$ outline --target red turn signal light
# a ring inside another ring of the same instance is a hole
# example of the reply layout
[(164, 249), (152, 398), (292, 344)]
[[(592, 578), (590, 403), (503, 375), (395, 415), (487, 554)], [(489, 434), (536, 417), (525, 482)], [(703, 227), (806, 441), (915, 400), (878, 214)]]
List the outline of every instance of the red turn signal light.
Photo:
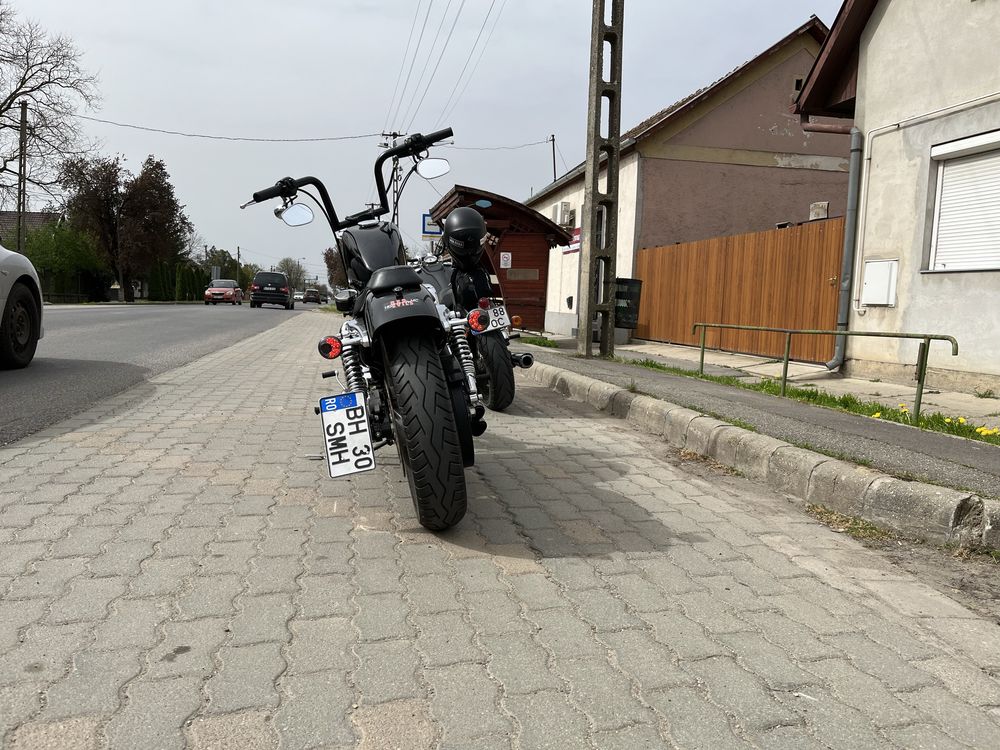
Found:
[(484, 310), (488, 310), (491, 306), (491, 301), (488, 297), (483, 297), (479, 299), (478, 303), (478, 307)]
[(337, 336), (328, 336), (321, 340), (318, 345), (318, 350), (321, 356), (327, 359), (332, 360), (340, 356), (342, 352), (342, 342)]
[(481, 310), (477, 309), (469, 313), (467, 320), (471, 329), (476, 332), (482, 332), (486, 330), (489, 322), (488, 315)]

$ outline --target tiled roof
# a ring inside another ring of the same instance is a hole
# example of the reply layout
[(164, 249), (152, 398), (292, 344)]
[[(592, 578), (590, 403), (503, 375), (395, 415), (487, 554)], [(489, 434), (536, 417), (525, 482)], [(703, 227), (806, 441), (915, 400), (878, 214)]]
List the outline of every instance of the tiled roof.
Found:
[[(0, 243), (9, 249), (13, 249), (17, 242), (17, 221), (18, 213), (14, 211), (0, 211)], [(41, 228), (47, 224), (62, 219), (62, 214), (53, 212), (26, 212), (25, 219), (25, 225), (28, 232)]]

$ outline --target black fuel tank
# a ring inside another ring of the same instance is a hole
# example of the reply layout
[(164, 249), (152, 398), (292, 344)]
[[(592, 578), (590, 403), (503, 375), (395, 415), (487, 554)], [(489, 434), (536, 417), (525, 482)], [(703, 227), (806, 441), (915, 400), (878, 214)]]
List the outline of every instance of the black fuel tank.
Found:
[(396, 226), (388, 222), (381, 222), (377, 224), (347, 229), (340, 236), (339, 241), (345, 262), (348, 279), (352, 286), (359, 287), (366, 285), (374, 271), (382, 267), (405, 264), (405, 254), (400, 232)]

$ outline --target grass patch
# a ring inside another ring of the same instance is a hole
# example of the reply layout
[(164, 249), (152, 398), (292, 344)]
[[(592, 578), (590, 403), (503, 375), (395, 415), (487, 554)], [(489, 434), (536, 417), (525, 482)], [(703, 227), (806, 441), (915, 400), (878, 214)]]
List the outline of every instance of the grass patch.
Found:
[(995, 393), (993, 389), (986, 389), (982, 390), (975, 388), (972, 393), (977, 397), (983, 399), (994, 399), (998, 398)]
[(894, 535), (889, 531), (881, 528), (862, 518), (840, 514), (821, 505), (806, 505), (807, 512), (836, 532), (845, 533), (858, 540), (881, 541), (893, 539)]
[[(894, 407), (877, 401), (861, 399), (851, 394), (834, 395), (812, 388), (803, 388), (788, 384), (786, 390), (786, 397), (805, 403), (912, 426), (927, 430), (946, 433), (969, 439), (1000, 445), (1000, 433), (992, 433), (993, 429), (983, 431), (985, 426), (976, 425), (960, 416), (950, 417), (939, 412), (921, 414), (919, 421), (914, 420), (908, 408), (903, 403)], [(679, 376), (690, 377), (777, 396), (781, 394), (780, 381), (768, 378), (753, 382), (734, 376), (700, 375), (698, 371), (666, 365), (651, 359), (632, 360), (616, 356), (608, 359), (621, 363)], [(999, 429), (1000, 425), (990, 424), (990, 428)]]
[(327, 305), (321, 306), (318, 309), (322, 312), (328, 313), (341, 314), (337, 309), (335, 305), (331, 304)]
[(550, 339), (545, 337), (533, 336), (525, 336), (521, 335), (518, 342), (548, 348), (558, 348), (558, 344)]

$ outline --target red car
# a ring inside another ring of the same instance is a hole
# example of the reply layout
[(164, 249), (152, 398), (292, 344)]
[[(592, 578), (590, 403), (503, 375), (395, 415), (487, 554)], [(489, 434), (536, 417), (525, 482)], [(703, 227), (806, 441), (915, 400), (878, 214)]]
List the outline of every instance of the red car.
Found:
[(205, 305), (212, 304), (218, 304), (219, 302), (242, 305), (243, 297), (243, 293), (234, 280), (221, 279), (217, 279), (212, 281), (205, 291), (204, 296), (204, 301)]

